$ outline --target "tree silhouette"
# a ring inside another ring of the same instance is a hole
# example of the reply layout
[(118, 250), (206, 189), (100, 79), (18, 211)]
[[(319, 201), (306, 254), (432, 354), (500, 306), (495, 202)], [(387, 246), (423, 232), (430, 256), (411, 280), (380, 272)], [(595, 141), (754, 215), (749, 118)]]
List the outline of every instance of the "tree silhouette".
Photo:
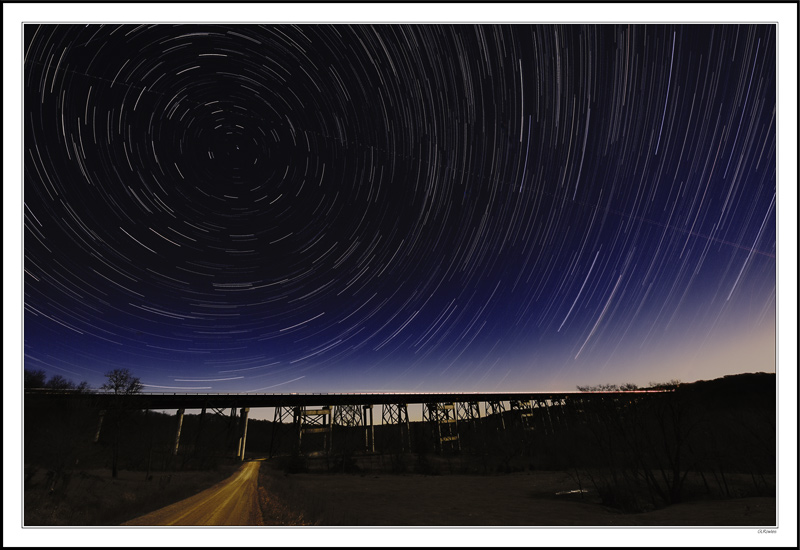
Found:
[(119, 395), (123, 395), (139, 393), (143, 387), (142, 383), (138, 377), (134, 377), (128, 369), (115, 369), (106, 373), (107, 382), (100, 386), (100, 389), (104, 391), (111, 391), (115, 394)]
[(55, 375), (48, 379), (45, 371), (40, 369), (36, 370), (32, 370), (24, 369), (24, 387), (26, 390), (31, 389), (69, 390), (75, 390), (80, 392), (84, 392), (90, 389), (89, 384), (85, 381), (78, 384), (60, 375)]
[(45, 387), (46, 378), (46, 374), (44, 370), (32, 370), (24, 369), (24, 388), (27, 389), (41, 388)]
[(88, 383), (84, 381), (77, 385), (72, 381), (65, 378), (60, 375), (55, 375), (46, 382), (44, 387), (49, 389), (58, 390), (75, 390), (81, 392), (87, 391), (89, 388)]

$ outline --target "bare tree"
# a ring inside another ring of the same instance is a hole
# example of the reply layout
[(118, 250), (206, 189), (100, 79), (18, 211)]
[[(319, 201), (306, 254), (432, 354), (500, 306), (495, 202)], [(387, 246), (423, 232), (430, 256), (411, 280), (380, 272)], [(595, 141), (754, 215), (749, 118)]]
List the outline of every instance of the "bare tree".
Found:
[(100, 386), (100, 390), (111, 391), (115, 394), (133, 394), (138, 393), (142, 390), (143, 386), (139, 378), (133, 376), (131, 372), (127, 369), (115, 369), (106, 373), (107, 382)]
[(31, 371), (27, 369), (24, 369), (24, 388), (27, 389), (37, 388), (41, 388), (45, 387), (46, 378), (46, 374), (44, 370), (35, 370)]

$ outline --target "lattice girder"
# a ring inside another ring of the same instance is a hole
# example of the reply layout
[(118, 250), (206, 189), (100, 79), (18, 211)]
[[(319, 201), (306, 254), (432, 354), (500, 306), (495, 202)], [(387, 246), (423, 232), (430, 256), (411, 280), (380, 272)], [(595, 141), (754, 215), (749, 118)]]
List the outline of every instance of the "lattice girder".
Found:
[(363, 405), (341, 405), (334, 408), (334, 424), (351, 427), (360, 426), (364, 425), (363, 410)]
[(427, 403), (423, 408), (423, 420), (427, 421), (433, 424), (436, 435), (437, 449), (440, 453), (447, 450), (460, 450), (456, 413), (455, 407), (453, 403)]

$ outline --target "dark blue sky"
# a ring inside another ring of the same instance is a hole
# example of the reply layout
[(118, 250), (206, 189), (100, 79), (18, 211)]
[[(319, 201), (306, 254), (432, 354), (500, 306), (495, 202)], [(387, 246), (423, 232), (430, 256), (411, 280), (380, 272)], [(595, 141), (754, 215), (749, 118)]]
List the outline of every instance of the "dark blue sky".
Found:
[(171, 25), (26, 25), (24, 29), (24, 366), (99, 386), (111, 368), (130, 368), (150, 390), (299, 392), (376, 391), (571, 390), (578, 384), (695, 380), (740, 372), (775, 371), (776, 249), (776, 25)]

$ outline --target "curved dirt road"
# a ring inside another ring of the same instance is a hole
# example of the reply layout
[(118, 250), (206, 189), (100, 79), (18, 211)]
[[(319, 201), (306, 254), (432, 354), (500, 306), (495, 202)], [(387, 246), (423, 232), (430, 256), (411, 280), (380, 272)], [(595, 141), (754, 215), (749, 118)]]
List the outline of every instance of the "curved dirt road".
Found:
[(227, 479), (196, 495), (122, 524), (124, 526), (246, 526), (263, 525), (260, 508), (257, 497), (258, 493), (257, 484), (260, 461), (251, 461), (245, 463), (236, 473)]

